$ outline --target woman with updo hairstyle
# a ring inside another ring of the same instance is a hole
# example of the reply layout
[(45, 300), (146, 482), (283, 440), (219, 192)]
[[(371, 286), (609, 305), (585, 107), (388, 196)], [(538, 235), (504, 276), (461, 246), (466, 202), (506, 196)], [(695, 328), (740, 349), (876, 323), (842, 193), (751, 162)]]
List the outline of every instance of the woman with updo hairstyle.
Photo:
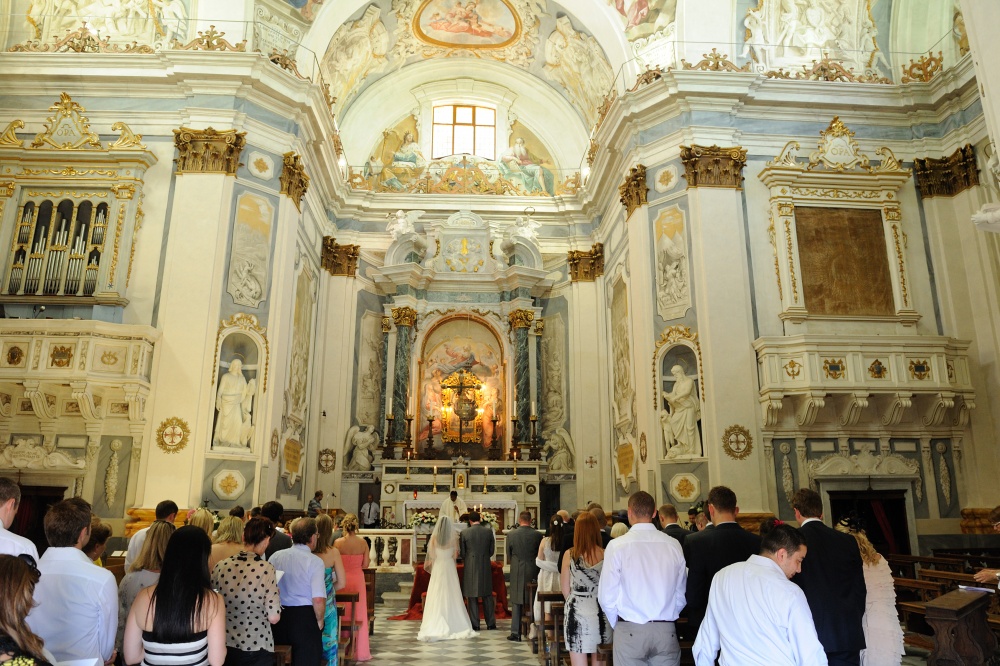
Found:
[(274, 644), (271, 626), (280, 620), (281, 605), (274, 567), (263, 559), (263, 555), (275, 531), (273, 523), (265, 517), (253, 517), (246, 523), (242, 533), (242, 545), (239, 552), (216, 563), (212, 573), (212, 586), (224, 597), (226, 608), (226, 641), (227, 651), (225, 666), (271, 666), (274, 662)]
[(0, 555), (0, 664), (12, 664), (18, 666), (51, 666), (45, 657), (42, 639), (30, 631), (25, 619), (33, 606), (33, 593), (40, 576), (31, 556), (25, 555), (18, 556)]
[(211, 539), (214, 531), (214, 516), (208, 509), (202, 508), (198, 508), (191, 516), (188, 521), (188, 524), (202, 529)]
[(357, 637), (356, 661), (371, 661), (369, 641), (369, 626), (367, 606), (367, 592), (364, 575), (364, 570), (370, 563), (368, 543), (356, 534), (359, 528), (358, 516), (349, 512), (340, 523), (345, 536), (336, 540), (334, 545), (341, 555), (346, 576), (346, 583), (342, 591), (348, 593), (355, 592), (359, 593), (359, 602), (354, 605), (354, 621), (360, 624), (360, 630)]
[(243, 549), (244, 525), (242, 518), (228, 515), (220, 524), (216, 534), (209, 559), (209, 570), (212, 571), (217, 563), (239, 553)]

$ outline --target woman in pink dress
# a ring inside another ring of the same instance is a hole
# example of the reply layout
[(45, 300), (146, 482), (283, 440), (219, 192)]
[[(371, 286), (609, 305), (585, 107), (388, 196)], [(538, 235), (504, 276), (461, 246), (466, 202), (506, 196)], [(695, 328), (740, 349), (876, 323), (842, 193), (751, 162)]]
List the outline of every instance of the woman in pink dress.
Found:
[(370, 565), (369, 550), (367, 543), (356, 534), (360, 526), (356, 514), (347, 514), (341, 522), (341, 527), (346, 535), (335, 541), (334, 545), (341, 553), (346, 576), (346, 585), (339, 591), (348, 593), (355, 592), (359, 593), (359, 600), (354, 609), (354, 620), (360, 623), (357, 635), (356, 661), (371, 661), (371, 654), (369, 644), (369, 629), (366, 586), (363, 570)]

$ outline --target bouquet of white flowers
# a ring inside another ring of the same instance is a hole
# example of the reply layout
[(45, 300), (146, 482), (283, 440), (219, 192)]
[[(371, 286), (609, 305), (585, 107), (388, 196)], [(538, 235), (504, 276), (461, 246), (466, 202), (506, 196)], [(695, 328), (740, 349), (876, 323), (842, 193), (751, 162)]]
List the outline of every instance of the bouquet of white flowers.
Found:
[(437, 521), (437, 517), (436, 515), (426, 511), (422, 511), (415, 514), (411, 517), (408, 523), (408, 527), (415, 528), (421, 526), (433, 526)]
[(494, 513), (487, 511), (483, 511), (481, 514), (481, 521), (486, 524), (487, 524), (496, 532), (499, 528), (499, 521), (497, 517)]

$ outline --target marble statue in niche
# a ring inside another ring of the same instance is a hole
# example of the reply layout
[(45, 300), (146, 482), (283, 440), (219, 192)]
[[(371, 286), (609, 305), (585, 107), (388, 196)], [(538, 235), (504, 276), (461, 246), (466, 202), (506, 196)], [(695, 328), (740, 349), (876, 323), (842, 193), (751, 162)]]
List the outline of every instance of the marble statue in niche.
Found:
[(569, 17), (561, 16), (556, 21), (556, 28), (547, 39), (545, 47), (546, 62), (543, 69), (548, 78), (562, 86), (570, 100), (582, 114), (588, 127), (594, 126), (597, 119), (597, 109), (605, 95), (611, 90), (614, 78), (612, 69), (598, 43), (592, 36), (574, 30)]
[(247, 380), (242, 371), (242, 359), (234, 358), (229, 362), (227, 371), (221, 376), (216, 394), (216, 410), (217, 414), (213, 439), (213, 447), (240, 448), (248, 448), (253, 432), (252, 414), (254, 397), (256, 390), (256, 379)]
[(91, 30), (115, 42), (135, 41), (152, 46), (168, 43), (175, 38), (183, 41), (187, 36), (188, 10), (184, 0), (33, 0), (29, 5), (26, 21), (35, 39), (46, 41), (54, 37), (62, 37), (67, 31), (79, 28), (84, 19)]
[(382, 382), (384, 363), (384, 347), (380, 313), (366, 312), (361, 321), (360, 332), (360, 348), (358, 366), (358, 380), (355, 417), (359, 423), (374, 423), (378, 421), (382, 395)]
[(348, 102), (361, 88), (369, 77), (382, 72), (387, 68), (388, 33), (380, 17), (380, 9), (376, 4), (371, 4), (360, 19), (343, 25), (335, 32), (321, 63), (321, 68), (326, 79), (329, 83), (331, 92), (338, 100), (338, 108), (343, 109)]
[(683, 316), (691, 306), (690, 273), (684, 213), (677, 205), (661, 210), (654, 224), (656, 271), (656, 290), (657, 310), (661, 318), (666, 321)]
[(268, 283), (270, 238), (274, 207), (270, 201), (262, 196), (250, 193), (242, 193), (238, 199), (237, 210), (232, 239), (227, 291), (232, 297), (235, 304), (256, 308), (267, 297)]
[(370, 424), (363, 426), (352, 426), (348, 431), (345, 443), (345, 471), (372, 471), (373, 465), (374, 451), (379, 443), (379, 435)]
[[(660, 402), (660, 421), (665, 457), (672, 460), (702, 456), (702, 443), (699, 425), (701, 417), (701, 402), (698, 382), (697, 363), (693, 350), (683, 345), (678, 345), (668, 350), (659, 362), (661, 371)], [(669, 375), (665, 372), (669, 367)]]
[(571, 473), (575, 471), (575, 448), (568, 432), (564, 428), (559, 428), (548, 437), (542, 451), (543, 458), (548, 456), (548, 472), (556, 472)]

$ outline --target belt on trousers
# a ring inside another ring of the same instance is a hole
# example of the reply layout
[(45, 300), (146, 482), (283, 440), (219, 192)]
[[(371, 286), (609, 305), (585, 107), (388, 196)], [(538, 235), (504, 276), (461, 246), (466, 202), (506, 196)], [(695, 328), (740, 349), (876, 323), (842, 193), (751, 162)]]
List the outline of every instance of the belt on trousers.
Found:
[(660, 623), (675, 623), (675, 621), (665, 620), (652, 620), (648, 622), (644, 623), (635, 622), (622, 618), (618, 618), (623, 622), (627, 622), (633, 624), (637, 624)]

